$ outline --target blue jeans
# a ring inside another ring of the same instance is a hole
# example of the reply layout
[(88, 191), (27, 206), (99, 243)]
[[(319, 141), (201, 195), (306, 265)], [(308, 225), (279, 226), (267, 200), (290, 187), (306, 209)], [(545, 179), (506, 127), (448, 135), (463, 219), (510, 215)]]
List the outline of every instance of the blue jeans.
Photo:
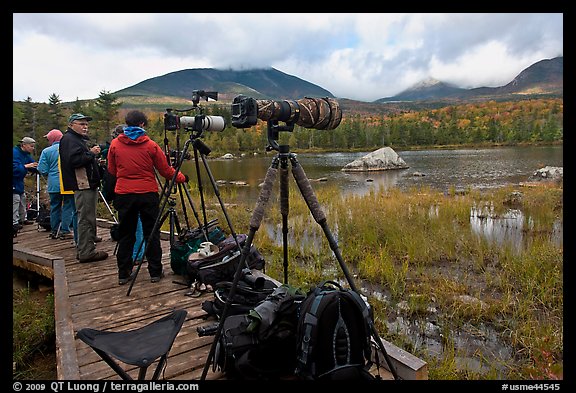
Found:
[(54, 234), (58, 232), (58, 228), (60, 225), (59, 232), (65, 234), (70, 232), (72, 227), (75, 233), (75, 240), (77, 240), (76, 227), (76, 223), (77, 219), (76, 214), (76, 209), (74, 199), (74, 195), (72, 194), (49, 193), (50, 201), (50, 218), (51, 230)]
[[(143, 258), (144, 252), (146, 246), (146, 242), (144, 240), (142, 225), (142, 224), (141, 220), (139, 215), (138, 218), (136, 232), (136, 239), (133, 250), (133, 261), (140, 260)], [(143, 243), (141, 247), (140, 243)], [(137, 251), (140, 250), (140, 252)]]

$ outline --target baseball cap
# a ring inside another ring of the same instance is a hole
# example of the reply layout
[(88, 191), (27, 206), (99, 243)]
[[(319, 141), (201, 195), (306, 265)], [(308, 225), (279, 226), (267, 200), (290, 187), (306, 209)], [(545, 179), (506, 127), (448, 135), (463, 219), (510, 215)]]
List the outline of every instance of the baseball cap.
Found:
[(37, 142), (32, 138), (30, 137), (25, 137), (19, 141), (21, 142), (19, 143), (26, 144), (33, 144)]
[(86, 116), (80, 113), (74, 113), (69, 117), (68, 122), (71, 123), (72, 121), (79, 120), (84, 120), (91, 121), (92, 119), (92, 117)]
[(44, 137), (46, 137), (47, 138), (49, 143), (51, 144), (55, 142), (56, 141), (60, 141), (63, 135), (61, 131), (57, 129), (52, 129), (51, 131), (47, 133)]

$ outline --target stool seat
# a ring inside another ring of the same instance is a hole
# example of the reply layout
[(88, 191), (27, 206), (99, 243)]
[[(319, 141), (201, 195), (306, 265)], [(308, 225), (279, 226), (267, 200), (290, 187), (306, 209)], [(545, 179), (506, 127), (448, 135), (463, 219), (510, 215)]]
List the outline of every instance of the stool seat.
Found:
[(177, 310), (147, 325), (137, 329), (120, 332), (99, 330), (88, 328), (84, 328), (78, 331), (76, 337), (83, 341), (102, 357), (123, 379), (132, 379), (112, 358), (119, 360), (127, 364), (139, 367), (140, 371), (138, 379), (145, 379), (146, 369), (160, 357), (160, 361), (152, 379), (157, 379), (175, 339), (179, 332), (185, 320), (187, 314), (186, 310)]

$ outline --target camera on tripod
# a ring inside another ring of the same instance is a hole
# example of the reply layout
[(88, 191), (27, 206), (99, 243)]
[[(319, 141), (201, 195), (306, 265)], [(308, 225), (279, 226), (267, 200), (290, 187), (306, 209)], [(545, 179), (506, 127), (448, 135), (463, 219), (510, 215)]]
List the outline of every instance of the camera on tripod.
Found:
[(169, 154), (171, 159), (178, 160), (182, 159), (185, 160), (191, 160), (192, 156), (191, 153), (187, 151), (185, 154), (183, 151), (179, 151), (174, 149), (171, 149)]
[[(193, 90), (192, 95), (193, 107), (189, 109), (179, 110), (167, 108), (164, 117), (164, 126), (165, 130), (174, 131), (178, 130), (182, 128), (189, 131), (195, 131), (200, 133), (204, 131), (214, 131), (219, 132), (224, 130), (225, 126), (225, 121), (223, 117), (219, 116), (203, 115), (201, 107), (197, 105), (201, 98), (205, 98), (207, 102), (209, 98), (217, 100), (218, 92), (207, 92), (203, 90)], [(194, 116), (180, 116), (173, 112), (186, 112), (199, 109), (199, 114)]]
[(232, 125), (237, 128), (247, 128), (256, 125), (258, 119), (266, 121), (281, 121), (291, 125), (296, 124), (305, 128), (314, 128), (320, 130), (331, 130), (336, 128), (340, 124), (342, 117), (342, 113), (339, 104), (335, 99), (327, 97), (321, 98), (305, 98), (297, 100), (285, 100), (281, 101), (267, 100), (259, 100), (242, 95), (239, 95), (234, 98), (231, 109), (232, 115)]

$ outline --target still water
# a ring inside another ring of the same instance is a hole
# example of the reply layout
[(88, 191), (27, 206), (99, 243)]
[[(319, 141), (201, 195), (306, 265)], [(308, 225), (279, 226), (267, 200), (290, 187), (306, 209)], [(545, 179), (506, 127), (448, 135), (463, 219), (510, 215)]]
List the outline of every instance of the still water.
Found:
[[(341, 171), (343, 166), (371, 152), (306, 153), (300, 154), (295, 152), (297, 159), (315, 188), (320, 187), (324, 184), (337, 184), (344, 193), (364, 194), (375, 188), (382, 187), (386, 189), (393, 187), (406, 188), (427, 186), (440, 190), (475, 188), (490, 188), (527, 181), (534, 171), (545, 166), (563, 166), (563, 146), (546, 146), (544, 147), (513, 147), (478, 149), (396, 151), (409, 167), (408, 169), (373, 172), (354, 173)], [(246, 186), (236, 186), (238, 198), (256, 201), (260, 190), (258, 186), (263, 182), (266, 172), (272, 161), (274, 152), (266, 155), (248, 156), (229, 159), (211, 157), (206, 161), (214, 179), (224, 182), (245, 182)], [(194, 161), (188, 161), (183, 164), (182, 170), (189, 175), (191, 179), (196, 179)], [(200, 173), (205, 189), (212, 187), (200, 161)], [(315, 182), (320, 179), (326, 180), (322, 182)]]

